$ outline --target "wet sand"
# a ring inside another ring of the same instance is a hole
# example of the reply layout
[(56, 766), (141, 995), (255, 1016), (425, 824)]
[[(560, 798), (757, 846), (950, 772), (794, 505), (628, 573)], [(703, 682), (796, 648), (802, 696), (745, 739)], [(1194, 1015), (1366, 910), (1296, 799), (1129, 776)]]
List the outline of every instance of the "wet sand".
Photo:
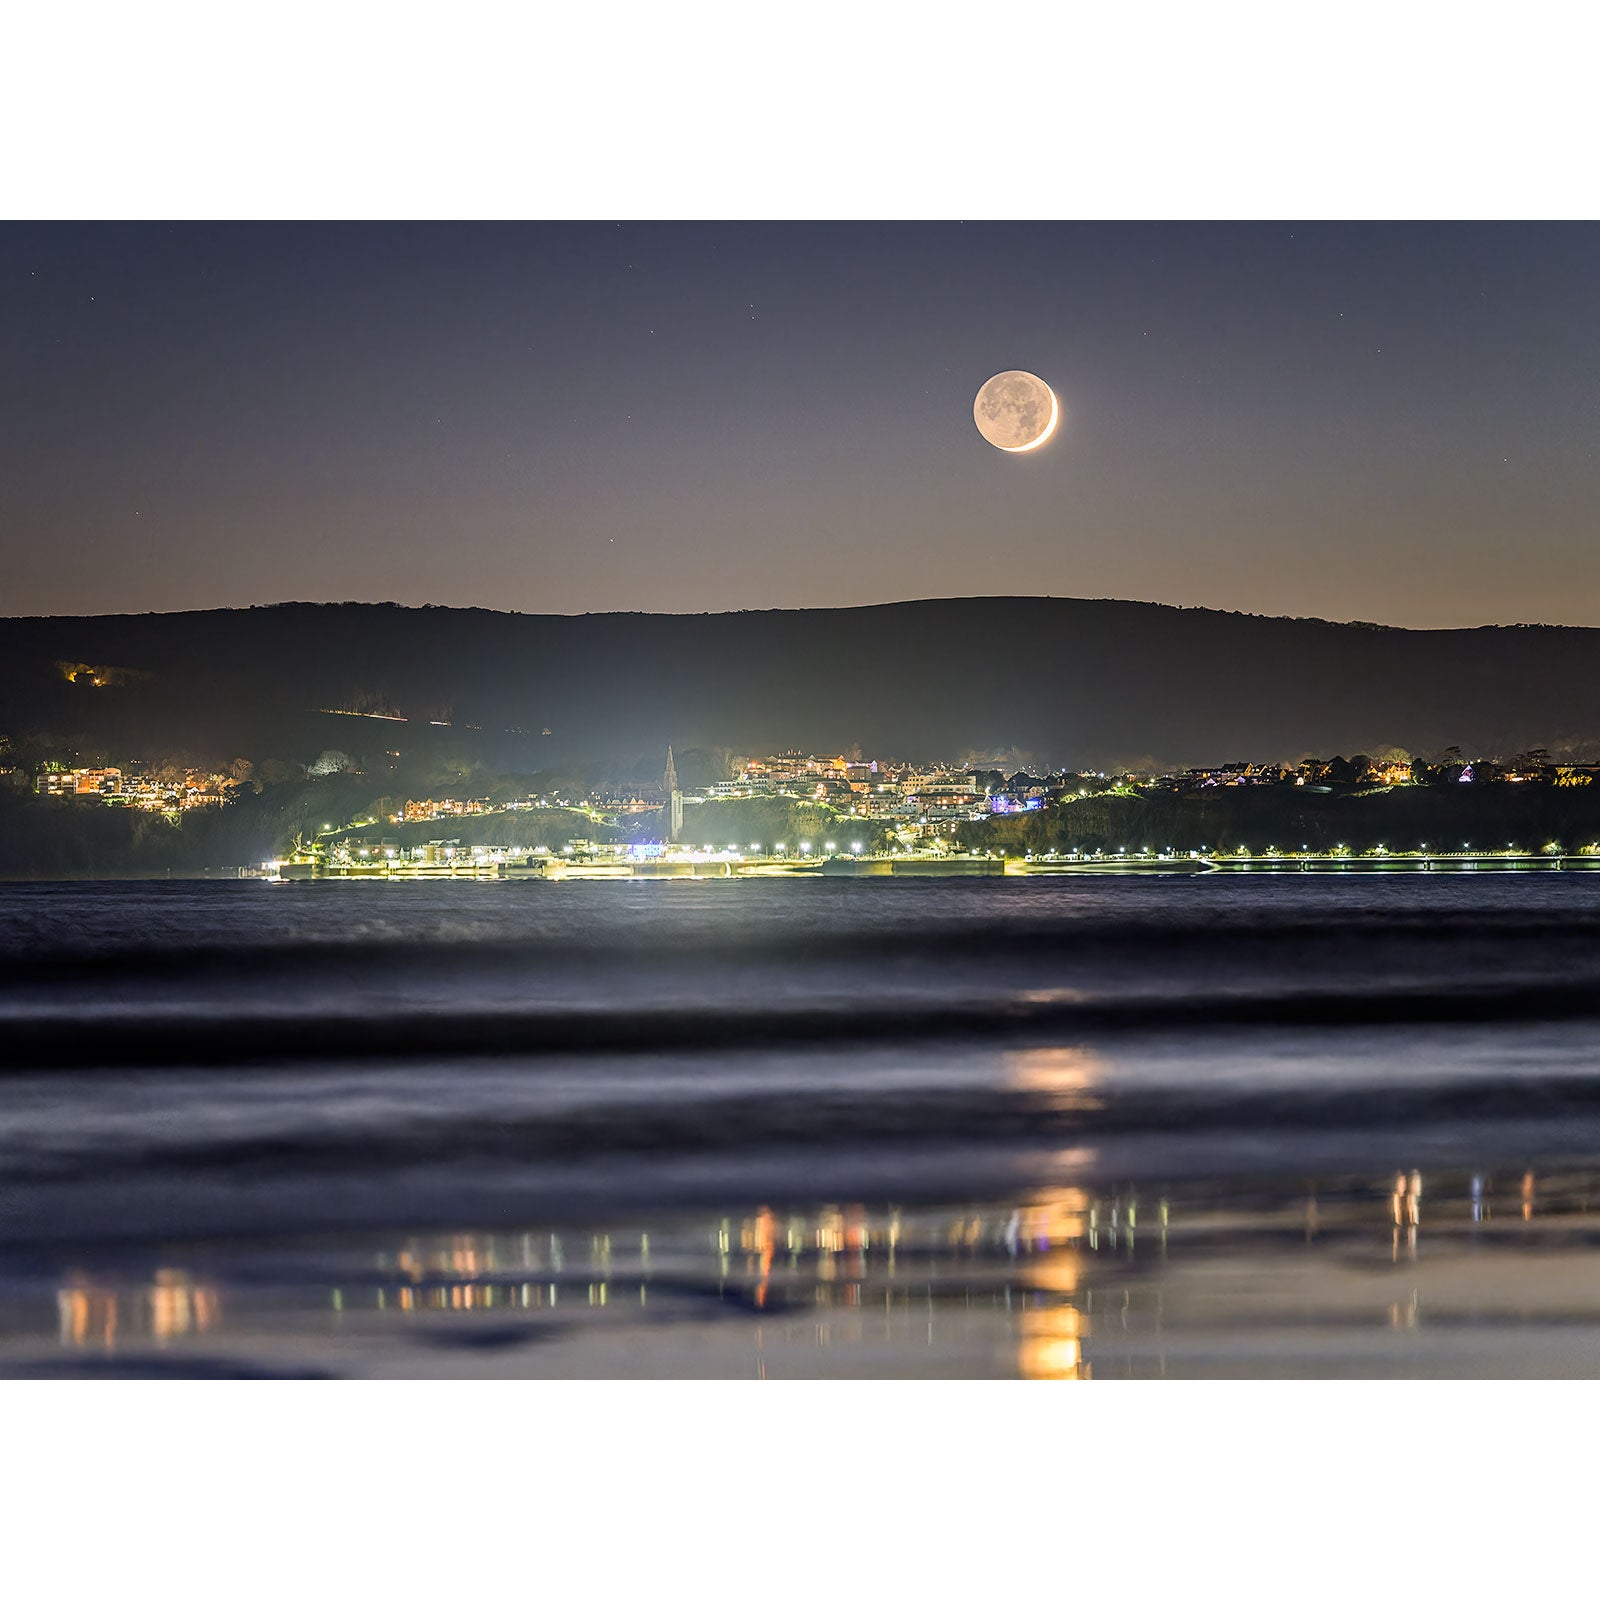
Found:
[(67, 1253), (10, 1267), (0, 1307), (0, 1375), (589, 1378), (953, 1378), (1600, 1377), (1600, 1174), (1570, 1169), (1542, 1174), (1399, 1173), (1329, 1184), (1257, 1186), (1247, 1193), (1048, 1190), (962, 1207), (829, 1207), (782, 1215), (762, 1207), (729, 1218), (698, 1215), (443, 1234), (194, 1242), (97, 1258)]

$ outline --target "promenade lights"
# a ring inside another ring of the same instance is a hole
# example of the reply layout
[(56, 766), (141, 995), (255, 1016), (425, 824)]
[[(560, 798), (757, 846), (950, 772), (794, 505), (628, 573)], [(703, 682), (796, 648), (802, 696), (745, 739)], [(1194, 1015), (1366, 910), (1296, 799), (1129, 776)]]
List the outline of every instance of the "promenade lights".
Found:
[(827, 853), (832, 854), (837, 851), (837, 845), (833, 842), (827, 842), (824, 847)]

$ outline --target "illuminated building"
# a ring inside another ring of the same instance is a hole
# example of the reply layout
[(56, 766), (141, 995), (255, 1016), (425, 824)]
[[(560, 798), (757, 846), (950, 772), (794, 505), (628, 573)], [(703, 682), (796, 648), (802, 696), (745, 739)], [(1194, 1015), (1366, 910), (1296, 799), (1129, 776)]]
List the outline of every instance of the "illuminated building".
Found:
[(112, 767), (92, 769), (76, 769), (71, 771), (47, 770), (39, 773), (35, 781), (35, 792), (44, 795), (118, 795), (123, 787), (121, 769)]

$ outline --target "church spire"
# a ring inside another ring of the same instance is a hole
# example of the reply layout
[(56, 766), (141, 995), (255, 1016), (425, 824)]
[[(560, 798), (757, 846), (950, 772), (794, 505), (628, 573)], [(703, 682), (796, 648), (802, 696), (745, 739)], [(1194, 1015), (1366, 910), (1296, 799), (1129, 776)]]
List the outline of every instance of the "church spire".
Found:
[(669, 745), (663, 783), (667, 798), (666, 815), (668, 841), (675, 844), (678, 840), (682, 829), (683, 811), (683, 797), (680, 791), (671, 747)]

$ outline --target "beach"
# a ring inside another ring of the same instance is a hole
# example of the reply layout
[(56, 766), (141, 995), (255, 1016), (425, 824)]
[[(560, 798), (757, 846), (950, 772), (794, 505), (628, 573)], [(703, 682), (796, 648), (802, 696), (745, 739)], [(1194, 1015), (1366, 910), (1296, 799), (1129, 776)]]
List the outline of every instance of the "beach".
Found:
[(1600, 1085), (1590, 1052), (1600, 956), (1600, 881), (1579, 874), (1458, 876), (534, 883), (31, 885), (0, 889), (0, 1021), (19, 1044), (0, 1079), (0, 1372), (10, 1376), (969, 1377), (1080, 1378), (1600, 1375), (1600, 1257), (1595, 1254)]

